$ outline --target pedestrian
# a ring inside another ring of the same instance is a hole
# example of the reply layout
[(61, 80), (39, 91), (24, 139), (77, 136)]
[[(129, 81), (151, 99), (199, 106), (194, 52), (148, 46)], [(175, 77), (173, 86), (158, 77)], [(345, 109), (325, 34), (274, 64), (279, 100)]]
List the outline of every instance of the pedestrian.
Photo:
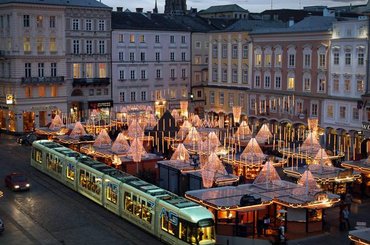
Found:
[(350, 230), (350, 226), (349, 217), (350, 213), (347, 205), (342, 211), (343, 223), (343, 227), (344, 229), (347, 225), (348, 230)]
[(286, 240), (285, 235), (285, 228), (283, 223), (282, 223), (279, 228), (279, 241), (281, 244), (285, 243)]
[(263, 232), (265, 236), (266, 234), (266, 232), (269, 227), (270, 223), (270, 218), (267, 214), (264, 216), (263, 225)]

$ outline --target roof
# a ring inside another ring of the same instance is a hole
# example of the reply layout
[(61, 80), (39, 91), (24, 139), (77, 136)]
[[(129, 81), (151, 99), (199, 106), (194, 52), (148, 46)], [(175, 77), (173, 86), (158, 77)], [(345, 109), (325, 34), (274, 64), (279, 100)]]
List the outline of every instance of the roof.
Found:
[(233, 24), (226, 28), (225, 31), (233, 32), (244, 31), (249, 31), (258, 30), (262, 28), (284, 28), (288, 25), (285, 23), (279, 21), (261, 20), (256, 20), (240, 19)]
[(310, 15), (317, 16), (322, 16), (322, 11), (308, 11), (300, 9), (275, 9), (271, 10), (266, 10), (261, 13), (261, 15), (266, 16), (270, 16), (270, 18), (276, 18), (284, 22), (288, 22), (292, 17), (296, 22), (303, 20), (306, 16)]
[(280, 33), (289, 33), (310, 32), (316, 32), (329, 31), (332, 27), (332, 23), (338, 19), (334, 17), (318, 16), (310, 16), (305, 18), (301, 21), (289, 27), (282, 28), (270, 27), (262, 29), (256, 29), (250, 34), (259, 34)]
[(112, 8), (98, 1), (92, 0), (0, 0), (0, 4), (8, 4), (12, 3), (21, 4), (27, 4), (48, 5), (64, 6), (68, 7), (70, 6), (77, 7), (84, 7), (101, 8), (112, 9)]
[(201, 14), (211, 14), (215, 13), (232, 12), (249, 12), (249, 11), (242, 8), (239, 5), (235, 4), (231, 4), (229, 5), (224, 5), (212, 6), (205, 10), (202, 10), (198, 13)]

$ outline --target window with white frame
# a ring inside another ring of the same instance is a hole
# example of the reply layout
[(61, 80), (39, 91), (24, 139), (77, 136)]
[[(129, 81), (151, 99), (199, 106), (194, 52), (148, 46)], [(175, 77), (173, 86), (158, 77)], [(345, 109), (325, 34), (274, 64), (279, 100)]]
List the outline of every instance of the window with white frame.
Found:
[(264, 84), (264, 88), (270, 88), (271, 84), (271, 80), (270, 75), (265, 75)]
[(141, 80), (146, 80), (147, 79), (147, 75), (146, 70), (141, 70), (140, 72)]
[(198, 56), (198, 55), (194, 57), (194, 64), (198, 64), (196, 65), (201, 64), (201, 56)]
[(79, 30), (79, 19), (72, 19), (72, 30)]
[(346, 93), (350, 93), (351, 91), (351, 80), (349, 79), (345, 79), (344, 82), (344, 92)]
[(295, 111), (296, 109), (295, 113), (298, 114), (302, 114), (303, 112), (303, 101), (299, 99), (300, 100), (296, 100)]
[(346, 52), (345, 55), (345, 65), (351, 65), (351, 53), (350, 52)]
[(228, 105), (229, 107), (233, 107), (234, 103), (234, 94), (233, 93), (229, 93), (228, 98)]
[(217, 68), (214, 68), (212, 71), (212, 81), (217, 82), (218, 78), (218, 73)]
[(124, 52), (123, 51), (119, 51), (118, 54), (119, 57), (119, 61), (124, 61)]
[(186, 43), (186, 36), (181, 36), (181, 43), (184, 44)]
[(105, 31), (105, 20), (99, 20), (98, 23), (98, 30), (101, 31)]
[(360, 117), (359, 116), (359, 109), (354, 107), (352, 109), (352, 120), (357, 121), (359, 121)]
[(339, 65), (340, 55), (339, 57), (339, 52), (335, 51), (337, 52), (334, 52), (333, 57), (333, 64), (335, 65)]
[(255, 75), (255, 86), (256, 88), (260, 88), (261, 86), (261, 78), (259, 74)]
[(304, 54), (304, 68), (311, 68), (311, 54)]
[(222, 47), (222, 58), (227, 58), (227, 44), (223, 44)]
[(124, 91), (120, 91), (119, 94), (119, 102), (125, 102), (125, 92)]
[(105, 40), (99, 40), (99, 54), (105, 54)]
[(256, 106), (257, 108), (256, 102), (256, 98), (252, 97), (250, 99), (250, 105), (249, 103), (250, 110), (256, 110), (257, 109)]
[(213, 44), (212, 49), (212, 56), (213, 58), (217, 58), (218, 54), (218, 49), (217, 44)]
[(44, 77), (44, 63), (38, 63), (38, 77)]
[(357, 55), (357, 64), (361, 66), (364, 65), (364, 53), (363, 51), (359, 51)]
[(311, 104), (311, 116), (313, 117), (317, 117), (318, 115), (318, 104), (314, 102), (312, 103)]
[(105, 63), (100, 63), (98, 64), (99, 68), (99, 78), (106, 78), (107, 76), (107, 67)]
[(318, 82), (318, 92), (320, 93), (324, 93), (326, 90), (326, 78), (324, 77), (319, 77)]
[(136, 71), (134, 70), (130, 70), (130, 79), (132, 80), (136, 80)]
[(201, 48), (201, 42), (200, 41), (196, 41), (195, 44), (196, 49), (197, 48)]
[(118, 37), (118, 41), (119, 43), (123, 43), (124, 41), (124, 34), (119, 34)]
[(269, 108), (271, 109), (268, 109), (272, 112), (276, 112), (277, 108), (277, 101), (275, 97), (270, 97), (269, 104)]
[(23, 15), (23, 27), (30, 27), (30, 15)]
[(31, 63), (25, 63), (25, 77), (31, 77)]
[(159, 35), (155, 35), (155, 43), (160, 43), (160, 36)]
[(232, 57), (233, 59), (237, 59), (238, 57), (238, 46), (237, 45), (233, 45), (232, 48)]
[(233, 83), (237, 83), (238, 81), (238, 76), (237, 69), (232, 69), (232, 81)]
[(288, 79), (287, 89), (290, 90), (294, 90), (295, 88), (295, 77), (291, 76), (289, 76)]
[(209, 101), (211, 105), (214, 105), (215, 103), (215, 92), (211, 91), (210, 90), (210, 94)]
[(181, 59), (182, 61), (186, 61), (186, 54), (187, 53), (183, 52), (181, 54)]
[(320, 53), (319, 56), (319, 68), (325, 69), (326, 67), (326, 54), (322, 53)]
[(140, 35), (139, 38), (139, 42), (141, 43), (145, 43), (145, 35)]
[(221, 92), (219, 94), (219, 105), (224, 105), (224, 94), (225, 93)]
[(265, 66), (270, 67), (271, 65), (272, 59), (271, 54), (265, 54)]
[(136, 92), (134, 91), (133, 90), (130, 94), (130, 96), (131, 102), (135, 102), (136, 100)]
[(333, 92), (335, 93), (339, 92), (339, 79), (334, 79), (333, 82)]
[(156, 52), (155, 55), (155, 59), (156, 61), (160, 61), (160, 52)]
[(140, 59), (142, 62), (146, 60), (146, 53), (144, 52), (140, 52)]
[(43, 16), (39, 15), (37, 16), (36, 17), (36, 27), (41, 28), (43, 27)]
[(227, 82), (227, 69), (223, 69), (222, 72), (222, 80), (223, 82)]
[(275, 75), (275, 88), (277, 89), (281, 89), (281, 75)]
[(158, 79), (162, 78), (161, 71), (161, 69), (156, 69), (156, 78)]
[(174, 52), (170, 52), (170, 61), (174, 61), (175, 59), (175, 53)]
[(356, 85), (357, 89), (357, 93), (363, 93), (364, 91), (364, 80), (357, 80), (357, 85), (356, 83), (357, 87)]
[(92, 40), (87, 40), (85, 41), (86, 49), (86, 54), (92, 54), (93, 53), (92, 50), (93, 50), (92, 45)]
[(74, 63), (73, 66), (73, 78), (81, 78), (81, 67), (79, 63)]
[(339, 106), (339, 118), (342, 120), (346, 119), (346, 106)]
[(57, 75), (57, 63), (53, 62), (50, 64), (50, 70), (51, 68), (50, 73), (51, 77), (56, 77)]
[(294, 68), (295, 66), (295, 54), (289, 54), (288, 59), (288, 68)]
[(261, 66), (262, 64), (262, 55), (260, 54), (256, 54), (255, 57), (255, 66)]
[(244, 84), (248, 84), (248, 69), (243, 69), (242, 72), (242, 83)]
[(73, 40), (73, 54), (79, 54), (80, 52), (80, 48), (79, 44), (80, 46), (80, 41), (78, 40)]
[(56, 24), (56, 17), (54, 16), (50, 16), (49, 19), (49, 27), (51, 28), (55, 28)]
[(85, 19), (85, 30), (87, 31), (91, 31), (92, 29), (92, 20), (91, 19), (87, 19), (86, 21)]
[(244, 45), (243, 48), (242, 55), (243, 59), (247, 59), (248, 57), (248, 45)]
[(332, 119), (334, 119), (334, 105), (330, 104), (327, 106), (327, 118)]
[(245, 102), (244, 98), (244, 94), (241, 93), (240, 92), (239, 97), (238, 105), (243, 107), (244, 105), (244, 100)]
[(187, 77), (186, 69), (184, 68), (182, 68), (181, 71), (181, 78), (184, 79)]
[(121, 81), (125, 80), (125, 74), (124, 70), (119, 70), (119, 78)]
[(310, 92), (311, 90), (311, 79), (310, 75), (306, 75), (305, 77), (304, 75), (304, 86), (303, 88), (304, 92)]
[(282, 54), (278, 53), (280, 54), (276, 54), (275, 57), (275, 66), (277, 67), (281, 67), (282, 65)]
[(147, 95), (146, 91), (141, 91), (141, 101), (146, 101), (147, 99)]
[(170, 37), (170, 42), (171, 44), (175, 43), (175, 38), (172, 34)]
[(135, 34), (130, 34), (130, 43), (135, 43)]
[(131, 62), (135, 61), (135, 53), (134, 52), (130, 52), (129, 55), (129, 59)]
[(93, 76), (93, 63), (86, 63), (85, 68), (85, 77), (88, 78), (92, 78)]

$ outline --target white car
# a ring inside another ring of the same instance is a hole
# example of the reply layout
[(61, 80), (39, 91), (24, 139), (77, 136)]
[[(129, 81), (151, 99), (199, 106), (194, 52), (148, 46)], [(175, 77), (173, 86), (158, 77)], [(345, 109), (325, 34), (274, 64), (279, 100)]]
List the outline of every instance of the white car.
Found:
[(0, 218), (0, 233), (2, 233), (4, 231), (5, 227), (4, 228), (4, 223)]

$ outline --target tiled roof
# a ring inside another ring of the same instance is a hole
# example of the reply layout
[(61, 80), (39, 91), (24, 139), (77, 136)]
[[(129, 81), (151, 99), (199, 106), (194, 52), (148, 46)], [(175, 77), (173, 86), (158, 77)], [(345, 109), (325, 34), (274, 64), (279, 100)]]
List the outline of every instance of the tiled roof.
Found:
[(112, 8), (98, 1), (92, 0), (0, 0), (0, 4), (18, 3), (19, 4), (27, 4), (48, 5), (53, 5), (64, 6), (85, 7), (102, 8), (106, 8), (110, 9)]
[(231, 4), (229, 5), (224, 5), (212, 6), (205, 10), (202, 10), (198, 13), (203, 14), (221, 13), (224, 12), (248, 12), (248, 10), (246, 10), (240, 7), (239, 5), (235, 4)]
[(125, 29), (148, 30), (177, 31), (202, 32), (206, 32), (214, 30), (224, 29), (237, 20), (213, 19), (207, 19), (196, 16), (186, 15), (180, 16), (176, 16), (161, 14), (154, 14), (131, 12), (112, 12), (112, 29)]
[(310, 16), (295, 24), (290, 27), (282, 28), (271, 28), (271, 27), (259, 29), (255, 29), (251, 34), (259, 34), (278, 33), (282, 33), (303, 32), (310, 32), (329, 31), (332, 27), (332, 23), (338, 19), (334, 17), (314, 16)]
[(231, 32), (236, 31), (250, 31), (257, 30), (263, 28), (283, 28), (287, 26), (287, 24), (279, 21), (258, 20), (253, 20), (241, 19), (236, 22), (224, 30), (227, 31)]

